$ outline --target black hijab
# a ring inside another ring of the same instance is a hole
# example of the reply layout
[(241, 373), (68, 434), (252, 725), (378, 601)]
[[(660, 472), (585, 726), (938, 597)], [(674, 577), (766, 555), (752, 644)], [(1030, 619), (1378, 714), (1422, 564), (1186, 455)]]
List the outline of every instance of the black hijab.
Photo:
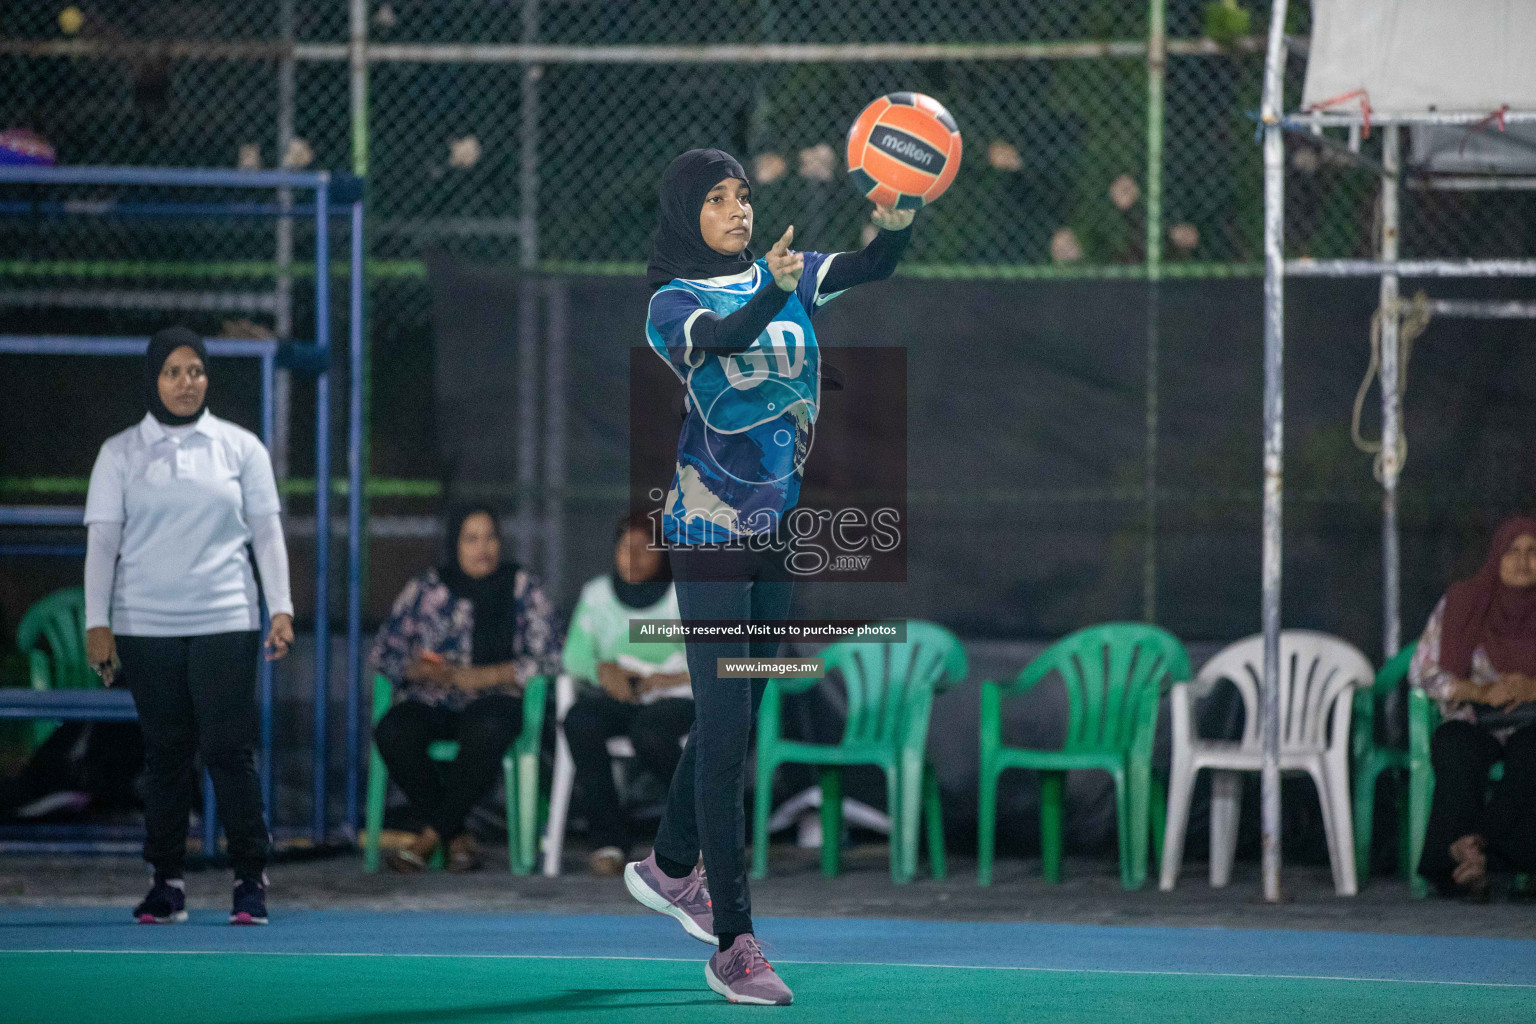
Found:
[(735, 158), (718, 149), (692, 149), (675, 158), (664, 172), (660, 188), (660, 212), (647, 270), (648, 283), (655, 289), (674, 279), (699, 279), (738, 273), (748, 268), (756, 258), (748, 247), (734, 256), (718, 253), (704, 241), (699, 226), (700, 211), (708, 192), (723, 179), (733, 177), (748, 180), (743, 168)]
[(514, 590), (519, 565), (504, 560), (488, 575), (478, 578), (471, 577), (463, 571), (458, 558), (458, 542), (465, 521), (474, 514), (485, 513), (491, 518), (496, 534), (500, 538), (499, 514), (486, 504), (472, 503), (455, 508), (448, 516), (445, 534), (446, 557), (438, 572), (440, 579), (447, 585), (454, 597), (468, 599), (473, 607), (473, 630), (471, 644), (471, 665), (500, 664), (514, 658), (517, 623), (517, 603)]
[(146, 409), (160, 423), (171, 426), (180, 426), (195, 422), (206, 409), (206, 393), (203, 404), (192, 414), (185, 416), (174, 414), (161, 400), (158, 388), (158, 379), (167, 359), (172, 352), (183, 346), (192, 348), (207, 367), (208, 359), (206, 347), (201, 337), (184, 326), (173, 326), (161, 330), (152, 335), (147, 349), (144, 367), (143, 396)]

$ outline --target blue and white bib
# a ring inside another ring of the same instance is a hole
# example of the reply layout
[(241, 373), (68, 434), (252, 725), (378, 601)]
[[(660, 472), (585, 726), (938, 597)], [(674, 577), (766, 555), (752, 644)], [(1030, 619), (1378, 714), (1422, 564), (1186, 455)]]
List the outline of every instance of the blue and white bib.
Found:
[(691, 327), (706, 311), (724, 317), (736, 311), (763, 287), (776, 287), (763, 259), (738, 275), (698, 280), (673, 280), (652, 296), (646, 332), (651, 348), (670, 365), (688, 390), (688, 414), (679, 438), (676, 470), (664, 511), (665, 537), (671, 543), (715, 543), (747, 535), (773, 532), (783, 514), (795, 506), (820, 400), (820, 361), (811, 314), (837, 294), (821, 294), (820, 286), (836, 254), (806, 252), (801, 282), (780, 311), (748, 349), (732, 356), (711, 356), (692, 347)]

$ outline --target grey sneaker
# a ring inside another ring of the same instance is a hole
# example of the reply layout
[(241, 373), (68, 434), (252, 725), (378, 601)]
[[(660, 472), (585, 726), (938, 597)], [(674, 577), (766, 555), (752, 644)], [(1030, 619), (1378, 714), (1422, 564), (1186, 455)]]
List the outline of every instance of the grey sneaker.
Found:
[(706, 980), (711, 989), (734, 1003), (762, 1005), (790, 1005), (793, 1000), (793, 994), (767, 961), (758, 942), (752, 934), (748, 933), (739, 936), (728, 949), (716, 952), (705, 965)]
[(712, 907), (704, 873), (698, 866), (686, 877), (679, 879), (670, 878), (656, 865), (654, 850), (644, 861), (627, 863), (624, 872), (625, 884), (632, 896), (649, 908), (672, 917), (680, 922), (689, 935), (704, 942), (718, 945), (718, 939), (713, 933)]

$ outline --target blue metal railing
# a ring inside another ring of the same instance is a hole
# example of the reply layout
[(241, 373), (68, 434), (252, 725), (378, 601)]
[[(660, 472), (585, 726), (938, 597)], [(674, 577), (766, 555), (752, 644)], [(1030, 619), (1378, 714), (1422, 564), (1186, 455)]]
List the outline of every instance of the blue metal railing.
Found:
[[(346, 828), (353, 837), (357, 830), (360, 732), (358, 722), (361, 646), (361, 536), (363, 477), (361, 454), (364, 236), (361, 179), (322, 171), (254, 171), (128, 167), (67, 167), (0, 166), (0, 184), (77, 186), (86, 185), (314, 190), (314, 203), (283, 208), (280, 204), (240, 202), (127, 202), (96, 198), (81, 202), (9, 199), (0, 203), (0, 216), (106, 216), (313, 217), (316, 312), (313, 346), (297, 346), (309, 358), (294, 361), (316, 373), (316, 490), (316, 560), (315, 625), (313, 842), (323, 843), (327, 837), (328, 725), (330, 682), (329, 550), (330, 466), (330, 333), (329, 216), (349, 216), (349, 414), (346, 732)], [(0, 335), (0, 354), (141, 356), (148, 339), (41, 335)], [(277, 342), (208, 339), (209, 356), (244, 356), (262, 360), (262, 438), (270, 445), (273, 432), (273, 381), (278, 349)], [(80, 526), (82, 509), (32, 506), (0, 506), (0, 525)], [(262, 789), (271, 812), (272, 666), (263, 659), (259, 673), (262, 709)], [(19, 544), (6, 547), (8, 554), (63, 553), (65, 545)]]

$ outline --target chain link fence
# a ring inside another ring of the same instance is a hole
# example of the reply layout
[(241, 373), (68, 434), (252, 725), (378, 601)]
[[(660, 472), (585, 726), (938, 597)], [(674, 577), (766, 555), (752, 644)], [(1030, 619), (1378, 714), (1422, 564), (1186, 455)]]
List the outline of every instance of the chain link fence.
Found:
[[(36, 130), (67, 164), (366, 167), (370, 178), (371, 254), (394, 279), (419, 273), (428, 252), (628, 273), (645, 260), (659, 172), (674, 154), (692, 145), (715, 144), (739, 154), (755, 176), (765, 230), (794, 220), (805, 243), (828, 249), (857, 245), (867, 220), (841, 180), (845, 128), (868, 99), (899, 88), (932, 92), (954, 111), (966, 138), (965, 166), (948, 196), (931, 210), (909, 256), (908, 271), (973, 276), (1134, 275), (1147, 260), (1148, 6), (1111, 0), (932, 4), (919, 2), (521, 0), (470, 5), (446, 0), (366, 0), (366, 124), (350, 110), (349, 9), (346, 3), (20, 0), (0, 11), (1, 125)], [(1266, 4), (1169, 0), (1162, 161), (1161, 255), (1175, 274), (1252, 272), (1260, 257), (1260, 175), (1251, 114), (1258, 101)], [(1300, 141), (1289, 147), (1288, 237), (1297, 256), (1366, 256), (1372, 243), (1374, 176), (1342, 146)], [(110, 261), (156, 262), (156, 245), (205, 262), (270, 260), (272, 225), (182, 225), (160, 233), (70, 222), (26, 247), (28, 261), (8, 261), (6, 275), (47, 272), (49, 262), (90, 252), (97, 273)], [(1405, 199), (1404, 254), (1518, 255), (1531, 250), (1529, 195), (1409, 190)], [(1305, 60), (1292, 58), (1289, 91), (1298, 96)], [(526, 65), (520, 45), (544, 46), (546, 60)], [(1306, 6), (1296, 4), (1295, 33), (1306, 33)], [(1379, 144), (1379, 133), (1359, 148), (1368, 161)]]
[[(372, 404), (423, 419), (422, 374), (430, 369), (431, 299), (426, 266), (435, 254), (578, 274), (639, 274), (646, 257), (661, 169), (689, 146), (716, 145), (739, 155), (754, 177), (761, 239), (794, 222), (797, 242), (827, 251), (857, 246), (868, 230), (867, 209), (843, 183), (845, 128), (868, 101), (886, 92), (915, 89), (941, 98), (960, 123), (965, 162), (950, 192), (925, 214), (901, 273), (966, 278), (1143, 278), (1259, 276), (1262, 270), (1262, 176), (1255, 132), (1269, 5), (1261, 0), (955, 0), (484, 0), (323, 0), (14, 0), (0, 8), (0, 128), (29, 129), (49, 142), (61, 164), (325, 168), (367, 175)], [(26, 319), (107, 333), (142, 333), (148, 311), (116, 309), (106, 299), (137, 288), (179, 298), (190, 319), (210, 330), (243, 316), (302, 340), (309, 331), (313, 240), (309, 223), (182, 217), (132, 221), (85, 217), (0, 218), (0, 317), (31, 301)], [(1380, 132), (1353, 141), (1337, 130), (1318, 140), (1294, 135), (1287, 144), (1286, 237), (1290, 256), (1370, 257), (1374, 246)], [(1426, 190), (1410, 175), (1403, 192), (1403, 256), (1530, 256), (1536, 248), (1536, 192)], [(383, 442), (371, 452), (370, 471), (378, 476), (426, 476), (415, 446)], [(1309, 5), (1292, 3), (1288, 30), (1298, 41), (1286, 72), (1288, 109), (1301, 95)], [(1164, 16), (1163, 90), (1154, 89), (1151, 30)], [(89, 317), (41, 308), (48, 301), (90, 305)], [(52, 198), (96, 199), (77, 189)]]

